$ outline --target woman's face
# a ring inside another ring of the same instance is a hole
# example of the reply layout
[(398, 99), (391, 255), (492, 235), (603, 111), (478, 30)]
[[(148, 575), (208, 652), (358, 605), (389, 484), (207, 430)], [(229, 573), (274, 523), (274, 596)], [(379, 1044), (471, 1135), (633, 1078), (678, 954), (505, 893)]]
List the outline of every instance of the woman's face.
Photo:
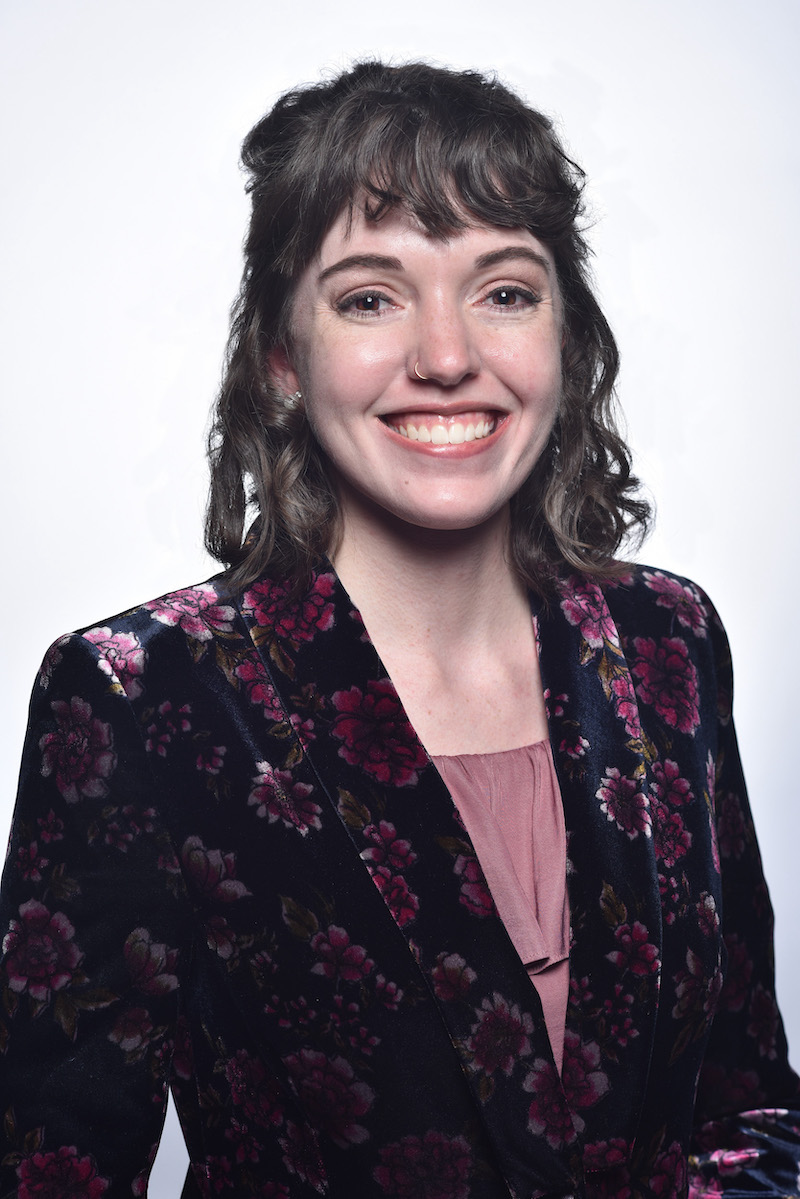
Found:
[(527, 477), (548, 440), (561, 394), (562, 304), (551, 253), (526, 230), (477, 225), (444, 240), (432, 238), (408, 213), (396, 208), (376, 223), (357, 213), (349, 228), (343, 215), (326, 235), (318, 256), (301, 275), (293, 299), (290, 349), (274, 353), (270, 365), (287, 393), (300, 390), (308, 420), (338, 480), (346, 537), (349, 522), (359, 519), (378, 525), (388, 514), (412, 526), (434, 529), (470, 529), (505, 514), (509, 501)]

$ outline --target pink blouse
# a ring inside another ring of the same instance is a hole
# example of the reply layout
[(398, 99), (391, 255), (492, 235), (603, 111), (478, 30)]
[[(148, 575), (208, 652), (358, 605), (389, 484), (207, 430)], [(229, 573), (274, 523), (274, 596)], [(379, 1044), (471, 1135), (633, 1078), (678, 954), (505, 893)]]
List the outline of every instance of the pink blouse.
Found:
[(436, 756), (432, 759), (447, 786), (469, 834), (504, 925), (539, 994), (555, 1060), (560, 1073), (562, 1065), (565, 1018), (569, 983), (569, 911), (566, 887), (566, 836), (562, 804), (549, 741), (542, 741), (529, 746), (497, 753)]

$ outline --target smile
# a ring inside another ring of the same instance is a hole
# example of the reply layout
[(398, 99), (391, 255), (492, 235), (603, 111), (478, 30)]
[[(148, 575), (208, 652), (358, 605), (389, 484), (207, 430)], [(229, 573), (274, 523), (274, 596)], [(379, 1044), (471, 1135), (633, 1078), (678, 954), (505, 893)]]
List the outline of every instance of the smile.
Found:
[(497, 427), (498, 419), (494, 414), (482, 412), (470, 412), (448, 417), (434, 414), (412, 414), (395, 417), (383, 417), (385, 423), (396, 432), (409, 440), (436, 445), (457, 445), (490, 437)]

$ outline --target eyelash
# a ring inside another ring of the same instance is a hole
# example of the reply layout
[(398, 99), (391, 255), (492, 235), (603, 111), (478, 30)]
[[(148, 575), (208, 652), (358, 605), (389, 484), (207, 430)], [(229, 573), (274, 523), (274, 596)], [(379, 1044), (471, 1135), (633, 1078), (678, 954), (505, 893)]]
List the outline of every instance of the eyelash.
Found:
[[(493, 298), (503, 293), (507, 293), (525, 301), (531, 306), (537, 305), (540, 301), (540, 297), (535, 293), (521, 286), (501, 285), (494, 288), (484, 297), (484, 301), (489, 301)], [(523, 305), (513, 304), (506, 306), (512, 310)], [(495, 307), (502, 308), (506, 305), (490, 305), (490, 307)]]
[(391, 305), (392, 301), (378, 290), (368, 289), (361, 292), (350, 295), (337, 302), (336, 307), (339, 312), (355, 316), (359, 318), (366, 318), (380, 315), (383, 310), (379, 309), (367, 310), (359, 310), (354, 307), (357, 302), (368, 299), (382, 302)]
[[(348, 296), (337, 302), (336, 307), (339, 312), (361, 318), (369, 318), (381, 315), (386, 309), (359, 310), (355, 306), (359, 301), (372, 300), (393, 306), (390, 299), (379, 291), (371, 289), (367, 289), (361, 292)], [(512, 311), (518, 308), (537, 305), (540, 301), (540, 296), (528, 289), (520, 286), (502, 285), (494, 288), (483, 297), (482, 304), (503, 293), (508, 293), (525, 302), (524, 304), (498, 305), (488, 305), (502, 309), (506, 307)]]

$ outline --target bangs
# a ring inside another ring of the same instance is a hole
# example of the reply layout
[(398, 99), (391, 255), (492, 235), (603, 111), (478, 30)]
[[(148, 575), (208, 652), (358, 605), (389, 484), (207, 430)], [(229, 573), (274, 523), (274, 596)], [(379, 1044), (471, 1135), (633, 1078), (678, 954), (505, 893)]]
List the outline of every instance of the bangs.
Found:
[(328, 112), (324, 127), (306, 128), (305, 168), (297, 173), (294, 195), (285, 197), (284, 213), (293, 215), (277, 257), (278, 270), (295, 279), (317, 252), (325, 235), (338, 216), (362, 211), (369, 220), (378, 221), (394, 208), (403, 207), (434, 237), (444, 238), (476, 222), (509, 228), (525, 227), (551, 248), (557, 260), (561, 243), (568, 238), (575, 252), (576, 218), (580, 211), (583, 173), (561, 150), (552, 133), (551, 123), (543, 115), (506, 103), (504, 88), (481, 81), (480, 104), (453, 103), (453, 96), (437, 96), (435, 90), (410, 98), (407, 89), (394, 93), (383, 88), (345, 98), (339, 107)]

